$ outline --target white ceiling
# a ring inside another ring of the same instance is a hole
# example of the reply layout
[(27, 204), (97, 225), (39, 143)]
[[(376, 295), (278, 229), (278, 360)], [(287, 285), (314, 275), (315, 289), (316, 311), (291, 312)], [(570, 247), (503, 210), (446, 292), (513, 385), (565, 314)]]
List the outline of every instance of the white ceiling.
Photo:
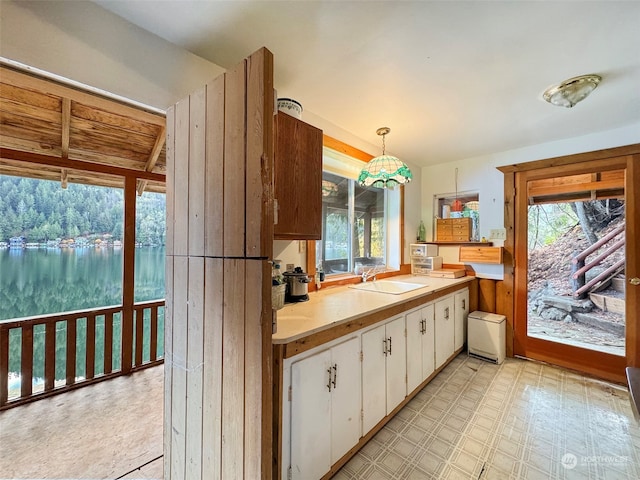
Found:
[[(389, 152), (420, 166), (482, 155), (640, 123), (640, 1), (466, 1), (165, 1), (97, 0), (99, 5), (151, 32), (227, 69), (263, 45), (275, 55), (275, 84), (279, 96), (295, 98), (308, 110), (374, 145), (381, 144), (374, 131), (381, 126), (392, 127), (386, 143)], [(571, 77), (595, 72), (604, 78), (589, 98), (571, 109), (552, 106), (540, 98), (546, 87)]]

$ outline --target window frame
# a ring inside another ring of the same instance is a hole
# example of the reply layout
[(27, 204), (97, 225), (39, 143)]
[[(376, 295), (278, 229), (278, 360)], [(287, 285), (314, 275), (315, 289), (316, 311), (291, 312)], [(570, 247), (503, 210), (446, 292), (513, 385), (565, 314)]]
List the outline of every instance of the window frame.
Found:
[[(404, 246), (404, 207), (405, 193), (404, 186), (401, 184), (399, 198), (399, 212), (398, 227), (399, 231), (398, 248), (399, 269), (395, 270), (390, 269), (377, 275), (378, 279), (398, 275), (410, 273), (410, 266), (405, 262), (403, 244)], [(323, 133), (323, 146), (366, 163), (370, 161), (374, 156), (348, 144), (327, 135)], [(359, 283), (362, 277), (353, 273), (348, 273), (343, 275), (333, 275), (322, 283), (322, 287), (326, 287)], [(316, 240), (306, 240), (307, 274), (315, 279), (316, 269)], [(315, 281), (309, 285), (309, 290), (313, 291), (317, 290)], [(387, 256), (388, 254), (389, 246), (387, 246)]]

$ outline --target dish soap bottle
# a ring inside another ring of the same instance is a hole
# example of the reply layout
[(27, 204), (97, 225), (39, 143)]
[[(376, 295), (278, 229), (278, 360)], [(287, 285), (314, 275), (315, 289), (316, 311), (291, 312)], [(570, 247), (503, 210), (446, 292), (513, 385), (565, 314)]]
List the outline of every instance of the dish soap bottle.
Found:
[(424, 242), (425, 240), (426, 242), (426, 229), (424, 224), (422, 220), (421, 219), (420, 224), (418, 230), (418, 241)]

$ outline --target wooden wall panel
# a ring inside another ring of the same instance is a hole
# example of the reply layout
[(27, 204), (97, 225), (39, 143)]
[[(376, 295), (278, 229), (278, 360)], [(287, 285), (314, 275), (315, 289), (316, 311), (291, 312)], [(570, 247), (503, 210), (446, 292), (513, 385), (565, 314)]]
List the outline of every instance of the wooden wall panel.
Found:
[(186, 370), (188, 318), (188, 256), (173, 256), (173, 306), (172, 351), (170, 363), (171, 373), (172, 398), (171, 409), (171, 466), (169, 478), (174, 479), (186, 478), (185, 474), (186, 468), (186, 411), (187, 379)]
[[(165, 268), (165, 290), (164, 335), (164, 400), (163, 404), (164, 410), (163, 435), (164, 448), (163, 463), (163, 469), (166, 477), (170, 478), (169, 474), (171, 470), (172, 460), (172, 449), (170, 448), (172, 437), (172, 393), (173, 385), (172, 381), (173, 363), (173, 302), (174, 256), (167, 254)], [(167, 235), (170, 231), (169, 224), (167, 220)], [(105, 331), (106, 329), (107, 319), (105, 319)], [(105, 342), (107, 336), (105, 332)]]
[(478, 306), (479, 310), (484, 312), (495, 313), (496, 311), (496, 281), (491, 279), (479, 279)]
[(189, 109), (190, 100), (188, 96), (175, 105), (174, 154), (174, 176), (172, 182), (166, 181), (173, 184), (174, 192), (174, 207), (172, 223), (174, 227), (173, 234), (173, 255), (188, 255), (189, 199)]
[(245, 326), (245, 277), (246, 261), (237, 259), (224, 259), (224, 291), (223, 324), (223, 351), (222, 390), (223, 394), (222, 403), (222, 437), (224, 441), (222, 447), (222, 478), (244, 478), (243, 470), (244, 466), (243, 449), (245, 423), (244, 418), (244, 406), (245, 396), (243, 379), (245, 366), (244, 360), (245, 350), (244, 344)]
[(167, 139), (173, 138), (173, 167), (167, 174), (167, 187), (173, 197), (173, 209), (168, 209), (168, 235), (172, 236), (173, 247), (167, 261), (167, 338), (165, 385), (165, 475), (166, 480), (199, 479), (271, 479), (272, 384), (271, 371), (271, 281), (269, 260), (272, 256), (273, 214), (271, 175), (273, 160), (273, 60), (269, 51), (262, 50), (174, 106), (173, 120), (168, 123)]
[(187, 373), (186, 382), (186, 433), (186, 478), (199, 479), (202, 471), (202, 461), (203, 377), (204, 348), (203, 339), (204, 289), (204, 257), (188, 256), (188, 316), (186, 369)]
[(223, 355), (222, 344), (223, 322), (223, 306), (220, 300), (224, 296), (223, 281), (223, 260), (219, 258), (205, 258), (205, 293), (203, 336), (205, 348), (203, 358), (204, 363), (203, 406), (203, 427), (202, 462), (202, 470), (207, 473), (209, 480), (221, 480), (222, 446), (222, 388), (222, 373)]
[(246, 130), (245, 115), (246, 61), (226, 72), (225, 90), (224, 175), (222, 180), (224, 184), (224, 202), (223, 249), (225, 257), (243, 257), (245, 253), (245, 155)]
[(205, 230), (205, 183), (206, 117), (206, 87), (203, 87), (190, 95), (189, 124), (189, 154), (188, 181), (189, 185), (188, 194), (188, 217), (189, 227), (188, 246), (189, 256), (204, 256)]
[(207, 219), (218, 219), (218, 221), (205, 221), (205, 255), (219, 257), (223, 256), (223, 236), (224, 200), (223, 182), (222, 177), (224, 170), (224, 118), (225, 76), (223, 75), (207, 84), (206, 109), (207, 124), (206, 129), (206, 143), (205, 180), (206, 184), (205, 193), (205, 209)]

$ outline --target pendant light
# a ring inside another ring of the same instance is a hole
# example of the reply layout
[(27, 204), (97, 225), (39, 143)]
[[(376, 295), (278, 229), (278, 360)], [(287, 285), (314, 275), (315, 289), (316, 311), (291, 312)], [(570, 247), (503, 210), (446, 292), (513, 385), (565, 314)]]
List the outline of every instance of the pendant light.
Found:
[(398, 185), (409, 183), (412, 178), (412, 174), (408, 166), (394, 156), (385, 155), (385, 136), (390, 132), (390, 128), (386, 127), (382, 127), (376, 130), (377, 135), (382, 136), (382, 155), (374, 158), (368, 162), (361, 172), (358, 178), (358, 182), (361, 186), (379, 188), (393, 188)]

